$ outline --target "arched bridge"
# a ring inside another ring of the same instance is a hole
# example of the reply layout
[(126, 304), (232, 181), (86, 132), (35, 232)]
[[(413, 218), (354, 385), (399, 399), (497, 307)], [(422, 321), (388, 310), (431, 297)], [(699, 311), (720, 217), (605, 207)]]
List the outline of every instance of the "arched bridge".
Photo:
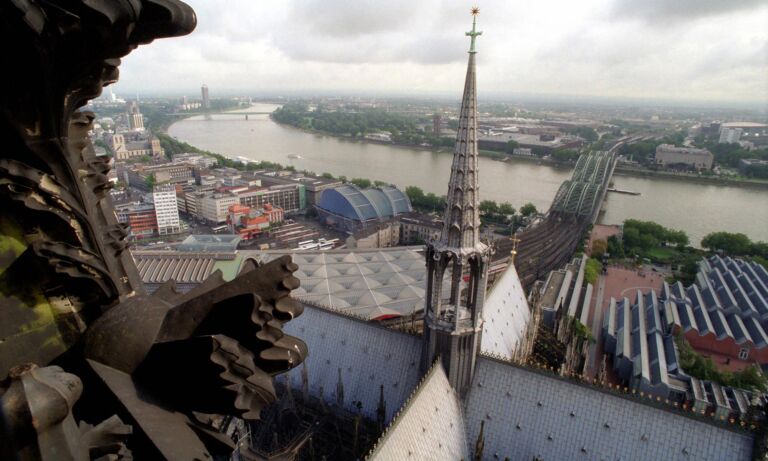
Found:
[(610, 150), (587, 153), (580, 156), (570, 179), (565, 181), (558, 190), (550, 208), (542, 220), (532, 226), (517, 232), (513, 239), (504, 239), (496, 242), (496, 251), (492, 270), (497, 271), (502, 270), (506, 266), (514, 241), (518, 242), (515, 263), (518, 274), (525, 289), (529, 289), (535, 281), (545, 276), (551, 271), (560, 267), (572, 258), (573, 254), (589, 225), (596, 222), (616, 165), (616, 153), (626, 140), (619, 140)]

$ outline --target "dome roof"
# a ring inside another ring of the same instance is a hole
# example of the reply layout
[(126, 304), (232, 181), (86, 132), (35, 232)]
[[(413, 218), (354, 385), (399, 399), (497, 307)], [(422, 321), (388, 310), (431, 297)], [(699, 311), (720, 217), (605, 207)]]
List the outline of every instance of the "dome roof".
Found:
[(383, 186), (378, 188), (362, 189), (352, 184), (345, 184), (336, 188), (324, 190), (321, 195), (318, 203), (318, 207), (337, 215), (350, 219), (362, 221), (392, 217), (413, 210), (408, 197), (400, 190), (392, 186)]

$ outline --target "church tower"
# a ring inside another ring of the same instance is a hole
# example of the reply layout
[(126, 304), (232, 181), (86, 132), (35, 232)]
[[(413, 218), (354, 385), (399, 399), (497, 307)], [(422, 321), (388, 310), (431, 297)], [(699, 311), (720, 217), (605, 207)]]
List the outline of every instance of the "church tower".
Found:
[[(480, 234), (476, 95), (475, 40), (482, 33), (476, 30), (476, 16), (479, 10), (474, 7), (472, 31), (467, 33), (471, 38), (466, 78), (459, 120), (459, 125), (449, 183), (443, 229), (439, 238), (427, 244), (426, 257), (428, 275), (425, 301), (423, 366), (428, 367), (438, 356), (442, 362), (452, 386), (463, 396), (471, 384), (483, 326), (483, 305), (486, 292), (488, 267), (490, 260), (490, 248), (480, 241)], [(449, 290), (444, 290), (444, 275), (450, 273)]]

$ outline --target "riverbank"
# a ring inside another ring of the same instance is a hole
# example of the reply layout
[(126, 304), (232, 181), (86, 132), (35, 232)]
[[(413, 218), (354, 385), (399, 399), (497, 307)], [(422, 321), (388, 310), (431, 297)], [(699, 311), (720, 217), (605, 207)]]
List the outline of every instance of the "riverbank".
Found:
[(704, 176), (682, 173), (663, 171), (640, 169), (623, 165), (617, 165), (614, 174), (618, 175), (645, 178), (662, 178), (701, 184), (706, 184), (726, 186), (733, 186), (763, 189), (768, 189), (768, 181), (754, 180), (739, 178), (731, 178), (715, 176)]
[[(279, 122), (270, 116), (270, 120), (276, 124), (291, 129), (318, 136), (326, 136), (341, 140), (363, 144), (369, 144), (431, 152), (443, 154), (453, 154), (452, 148), (408, 144), (389, 141), (382, 141), (364, 138), (360, 138), (307, 128), (301, 128), (290, 124)], [(560, 162), (550, 159), (546, 159), (533, 156), (514, 156), (510, 154), (501, 152), (479, 149), (479, 155), (499, 162), (516, 161), (546, 165), (561, 169), (571, 169), (576, 164), (565, 162)]]
[[(644, 169), (640, 169), (624, 165), (617, 165), (615, 174), (619, 175), (642, 178), (660, 178), (693, 183), (768, 189), (768, 181), (754, 180), (742, 178), (731, 178), (715, 176), (704, 176), (682, 173)], [(365, 144), (373, 144), (442, 153), (452, 153), (451, 149), (444, 147), (424, 146), (368, 139), (349, 136), (318, 130), (306, 128), (300, 128), (290, 124), (280, 122), (269, 116), (272, 121), (281, 126), (315, 135), (332, 137), (338, 139)], [(518, 161), (544, 165), (560, 169), (571, 169), (576, 165), (572, 162), (563, 162), (548, 158), (543, 158), (532, 156), (515, 156), (508, 153), (484, 150), (479, 150), (480, 156), (501, 162)]]

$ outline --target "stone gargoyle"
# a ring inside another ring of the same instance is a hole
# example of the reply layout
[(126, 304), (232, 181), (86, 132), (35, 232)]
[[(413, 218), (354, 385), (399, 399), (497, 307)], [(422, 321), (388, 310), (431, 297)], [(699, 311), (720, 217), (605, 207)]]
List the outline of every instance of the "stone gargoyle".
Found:
[(0, 2), (0, 40), (6, 65), (0, 75), (0, 270), (0, 459), (23, 460), (153, 459), (211, 459), (232, 453), (232, 441), (201, 423), (206, 413), (256, 419), (261, 408), (275, 399), (272, 377), (300, 364), (308, 352), (301, 340), (282, 334), (281, 326), (301, 313), (301, 306), (289, 296), (299, 282), (292, 274), (297, 268), (287, 256), (260, 267), (249, 261), (235, 279), (225, 283), (217, 273), (191, 292), (178, 294), (172, 281), (151, 295), (147, 294), (125, 244), (126, 230), (117, 222), (109, 193), (108, 159), (97, 157), (87, 135), (95, 116), (81, 108), (117, 78), (120, 59), (138, 46), (159, 38), (189, 34), (197, 24), (193, 9), (178, 0), (4, 0)]

